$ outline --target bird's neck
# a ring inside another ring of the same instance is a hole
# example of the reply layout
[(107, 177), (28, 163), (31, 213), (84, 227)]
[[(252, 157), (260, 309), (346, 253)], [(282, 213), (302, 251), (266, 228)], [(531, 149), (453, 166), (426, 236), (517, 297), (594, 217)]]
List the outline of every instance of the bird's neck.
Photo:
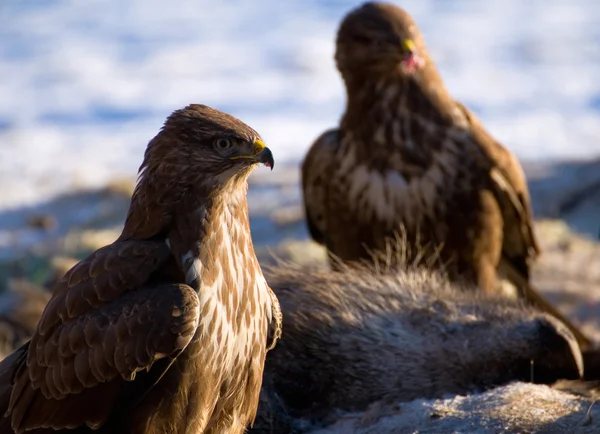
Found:
[(243, 301), (250, 290), (267, 288), (251, 241), (247, 199), (247, 172), (222, 185), (201, 185), (165, 192), (166, 181), (154, 176), (141, 177), (133, 196), (125, 226), (119, 240), (132, 239), (164, 239), (169, 246), (179, 271), (175, 273), (169, 272), (169, 276), (179, 275), (182, 283), (186, 283), (206, 298), (214, 298), (217, 302), (225, 304), (229, 310), (239, 309), (238, 316), (244, 312)]
[(145, 240), (164, 236), (166, 229), (171, 225), (172, 211), (181, 200), (184, 190), (176, 191), (168, 187), (173, 183), (164, 177), (156, 175), (152, 169), (145, 168), (141, 172), (131, 200), (128, 212), (122, 232), (118, 240)]
[[(247, 377), (261, 378), (265, 351), (264, 347), (267, 313), (271, 312), (271, 301), (267, 284), (263, 276), (251, 242), (247, 201), (247, 180), (242, 177), (223, 186), (207, 188), (187, 189), (176, 202), (171, 202), (169, 227), (165, 239), (170, 248), (180, 276), (178, 282), (190, 285), (198, 294), (200, 319), (193, 339), (176, 361), (178, 368), (167, 373), (186, 373), (186, 380), (176, 376), (179, 386), (172, 401), (164, 402), (165, 414), (174, 414), (172, 405), (185, 405), (183, 414), (188, 415), (183, 428), (203, 431), (207, 421), (203, 416), (219, 417), (220, 413), (212, 410), (217, 402), (211, 400), (206, 390), (218, 390), (226, 396), (238, 395), (232, 401), (253, 409), (253, 402), (257, 400), (260, 382), (255, 390), (248, 391)], [(261, 372), (238, 376), (231, 374), (257, 369)], [(199, 425), (191, 426), (190, 421)]]
[(350, 112), (360, 112), (357, 116), (377, 114), (372, 112), (384, 111), (392, 116), (417, 114), (423, 111), (427, 111), (433, 123), (446, 124), (452, 120), (451, 112), (454, 107), (453, 99), (447, 90), (433, 63), (428, 59), (422, 68), (410, 75), (405, 74), (396, 69), (385, 72), (365, 70), (355, 71), (344, 71), (343, 75), (347, 91), (347, 107)]
[(341, 122), (342, 143), (355, 147), (353, 151), (359, 154), (357, 158), (373, 161), (377, 160), (377, 155), (381, 155), (382, 165), (390, 155), (390, 148), (399, 148), (409, 146), (419, 147), (430, 140), (422, 140), (459, 125), (463, 116), (457, 107), (434, 68), (425, 68), (412, 76), (405, 76), (398, 72), (365, 76), (345, 76), (347, 91), (347, 108)]
[(171, 226), (167, 235), (171, 250), (183, 273), (186, 284), (197, 290), (206, 293), (206, 288), (220, 289), (219, 296), (224, 297), (231, 291), (243, 291), (252, 284), (257, 277), (247, 270), (257, 268), (258, 264), (250, 237), (249, 217), (246, 197), (247, 183), (244, 179), (233, 186), (226, 186), (206, 196), (196, 191), (189, 191), (178, 204), (173, 213)]
[[(251, 322), (263, 312), (271, 312), (271, 301), (268, 287), (255, 254), (251, 238), (246, 192), (247, 184), (245, 180), (238, 187), (195, 200), (186, 197), (174, 216), (173, 225), (168, 237), (172, 253), (181, 271), (183, 280), (198, 293), (202, 316), (198, 328), (196, 344), (209, 353), (219, 353), (223, 351), (227, 354), (226, 363), (243, 358), (240, 352), (252, 340), (260, 335), (248, 335), (252, 330)], [(220, 336), (213, 342), (214, 332)], [(206, 347), (206, 340), (210, 340), (210, 346)]]

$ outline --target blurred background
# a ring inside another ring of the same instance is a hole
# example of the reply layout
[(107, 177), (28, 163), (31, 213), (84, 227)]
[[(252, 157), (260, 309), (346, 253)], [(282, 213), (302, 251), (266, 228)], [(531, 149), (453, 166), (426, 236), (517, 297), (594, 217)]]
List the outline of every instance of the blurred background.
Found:
[[(155, 0), (0, 0), (0, 260), (11, 260), (60, 250), (77, 251), (66, 237), (75, 229), (114, 230), (96, 243), (110, 242), (121, 224), (131, 188), (147, 142), (156, 134), (168, 114), (189, 103), (205, 103), (239, 117), (260, 132), (275, 154), (276, 170), (257, 169), (250, 192), (253, 233), (257, 245), (283, 239), (305, 236), (296, 168), (311, 143), (323, 130), (336, 124), (344, 108), (344, 90), (333, 61), (335, 32), (343, 15), (361, 2), (349, 0), (216, 0), (167, 2)], [(598, 235), (600, 194), (581, 209), (579, 198), (600, 191), (600, 4), (598, 0), (406, 0), (397, 3), (414, 16), (451, 93), (475, 112), (495, 137), (514, 152), (526, 166), (537, 216), (561, 218), (589, 238)], [(40, 242), (60, 239), (62, 243), (40, 248)], [(83, 193), (92, 187), (96, 193)]]
[[(274, 151), (278, 163), (299, 161), (312, 141), (324, 129), (336, 124), (344, 106), (344, 91), (333, 62), (334, 37), (340, 18), (360, 1), (290, 0), (218, 0), (165, 2), (153, 0), (1, 0), (0, 11), (0, 210), (34, 202), (74, 187), (102, 185), (116, 175), (135, 175), (146, 144), (170, 112), (192, 102), (209, 104), (240, 117), (260, 132)], [(522, 159), (537, 160), (593, 157), (600, 154), (600, 2), (591, 0), (405, 0), (397, 3), (413, 14), (452, 94), (476, 112), (493, 134)]]

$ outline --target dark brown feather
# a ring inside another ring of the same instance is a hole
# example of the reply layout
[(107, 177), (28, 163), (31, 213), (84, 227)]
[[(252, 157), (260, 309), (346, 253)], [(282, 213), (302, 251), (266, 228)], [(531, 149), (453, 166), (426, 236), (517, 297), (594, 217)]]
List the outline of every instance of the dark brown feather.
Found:
[(327, 177), (331, 172), (333, 168), (329, 166), (335, 161), (339, 140), (339, 133), (337, 129), (331, 129), (319, 136), (311, 147), (302, 164), (302, 187), (304, 196), (305, 214), (310, 235), (317, 242), (321, 244), (327, 245), (326, 237), (327, 233), (325, 224), (326, 206), (328, 202), (327, 191)]

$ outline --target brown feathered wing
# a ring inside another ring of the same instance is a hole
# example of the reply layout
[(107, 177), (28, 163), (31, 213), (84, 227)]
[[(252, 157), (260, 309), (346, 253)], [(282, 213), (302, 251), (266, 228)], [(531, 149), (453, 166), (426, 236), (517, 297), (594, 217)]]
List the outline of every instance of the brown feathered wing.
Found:
[(326, 218), (328, 198), (328, 185), (330, 181), (332, 164), (335, 164), (335, 155), (339, 145), (339, 129), (329, 129), (317, 138), (310, 148), (302, 164), (302, 184), (305, 212), (307, 224), (311, 237), (319, 244), (327, 245), (327, 237)]
[(157, 360), (175, 356), (185, 348), (195, 333), (199, 317), (199, 303), (197, 295), (189, 286), (176, 284), (146, 284), (167, 260), (171, 252), (164, 241), (118, 241), (97, 251), (71, 269), (55, 287), (53, 295), (42, 316), (32, 340), (0, 365), (0, 387), (5, 388), (6, 375), (12, 374), (12, 390), (7, 412), (13, 428), (17, 432), (38, 427), (69, 428), (84, 425), (95, 428), (105, 423), (114, 406), (124, 383), (134, 379), (138, 371), (149, 370)]
[(550, 313), (565, 323), (573, 333), (582, 348), (588, 348), (592, 342), (562, 314), (543, 297), (539, 293), (530, 283), (530, 269), (532, 262), (541, 252), (533, 228), (533, 216), (530, 197), (528, 190), (526, 178), (522, 168), (515, 156), (489, 135), (477, 117), (460, 103), (455, 102), (469, 121), (473, 138), (481, 147), (485, 155), (491, 162), (490, 177), (494, 195), (499, 205), (503, 222), (503, 238), (502, 253), (498, 267), (498, 274), (506, 278), (516, 286), (522, 297), (531, 303)]
[(470, 125), (472, 137), (480, 146), (491, 164), (490, 176), (494, 190), (494, 195), (499, 204), (503, 220), (503, 260), (509, 261), (527, 280), (529, 277), (529, 266), (531, 261), (536, 258), (540, 251), (533, 229), (533, 218), (530, 198), (525, 175), (516, 157), (495, 140), (485, 129), (477, 117), (460, 103), (456, 101), (457, 105), (465, 115)]

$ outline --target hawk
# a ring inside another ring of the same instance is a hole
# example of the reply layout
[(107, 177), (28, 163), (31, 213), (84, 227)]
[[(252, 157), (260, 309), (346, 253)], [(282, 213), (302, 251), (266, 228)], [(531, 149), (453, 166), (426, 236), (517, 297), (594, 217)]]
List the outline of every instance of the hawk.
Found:
[[(516, 157), (490, 135), (476, 116), (449, 94), (428, 52), (419, 29), (408, 13), (392, 4), (369, 2), (353, 10), (343, 19), (337, 34), (335, 61), (347, 89), (347, 105), (338, 128), (326, 131), (313, 143), (302, 164), (302, 185), (308, 229), (313, 239), (324, 245), (335, 259), (349, 263), (372, 258), (373, 252), (384, 252), (400, 231), (404, 232), (409, 252), (417, 254), (422, 246), (435, 246), (450, 278), (475, 284), (486, 292), (498, 291), (500, 276), (506, 277), (525, 298), (568, 323), (565, 319), (529, 285), (530, 266), (540, 251), (533, 229), (531, 205), (524, 173)], [(569, 323), (582, 344), (587, 345), (590, 341)]]
[(71, 268), (56, 285), (31, 339), (0, 363), (0, 405), (4, 417), (0, 422), (0, 433), (44, 432), (107, 433), (243, 433), (256, 414), (266, 352), (273, 347), (280, 334), (281, 314), (277, 300), (267, 284), (257, 260), (250, 235), (247, 200), (247, 178), (258, 162), (273, 167), (273, 156), (256, 131), (230, 115), (200, 104), (177, 110), (168, 117), (161, 131), (149, 142), (122, 233), (114, 243), (101, 248)]

